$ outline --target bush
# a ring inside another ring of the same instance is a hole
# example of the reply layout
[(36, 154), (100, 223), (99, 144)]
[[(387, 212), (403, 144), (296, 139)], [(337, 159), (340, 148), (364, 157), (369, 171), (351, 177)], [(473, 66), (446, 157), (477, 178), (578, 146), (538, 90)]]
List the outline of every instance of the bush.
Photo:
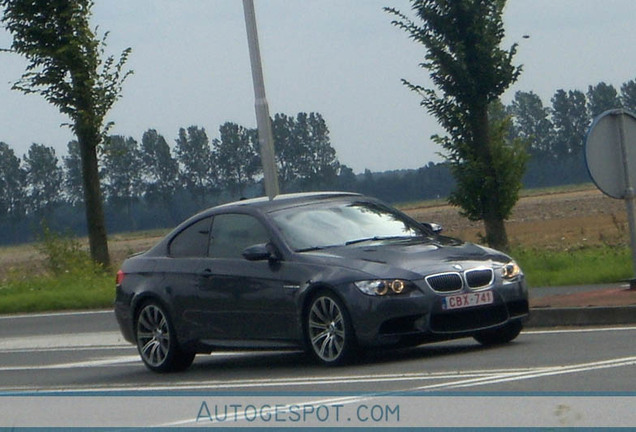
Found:
[(78, 239), (69, 233), (63, 235), (53, 231), (44, 222), (42, 225), (42, 234), (37, 248), (46, 258), (46, 265), (49, 272), (57, 276), (70, 273), (73, 274), (79, 274), (95, 273), (102, 270), (100, 266), (92, 261), (88, 252), (82, 246)]

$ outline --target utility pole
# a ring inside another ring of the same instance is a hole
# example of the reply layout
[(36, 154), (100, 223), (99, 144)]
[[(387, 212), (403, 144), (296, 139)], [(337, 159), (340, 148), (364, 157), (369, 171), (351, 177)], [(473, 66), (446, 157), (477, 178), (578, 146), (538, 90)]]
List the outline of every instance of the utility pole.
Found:
[(266, 98), (259, 43), (258, 38), (254, 5), (253, 0), (243, 0), (244, 11), (253, 81), (255, 96), (255, 107), (262, 164), (264, 176), (265, 192), (271, 201), (279, 192), (279, 188), (277, 171), (276, 167), (274, 147), (268, 103)]

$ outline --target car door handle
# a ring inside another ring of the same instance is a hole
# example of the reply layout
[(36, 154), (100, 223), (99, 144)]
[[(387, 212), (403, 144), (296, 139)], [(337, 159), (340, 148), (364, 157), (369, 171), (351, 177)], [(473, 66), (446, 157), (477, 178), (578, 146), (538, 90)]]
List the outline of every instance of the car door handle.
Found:
[(209, 277), (213, 275), (213, 273), (211, 269), (204, 269), (200, 274), (201, 277)]

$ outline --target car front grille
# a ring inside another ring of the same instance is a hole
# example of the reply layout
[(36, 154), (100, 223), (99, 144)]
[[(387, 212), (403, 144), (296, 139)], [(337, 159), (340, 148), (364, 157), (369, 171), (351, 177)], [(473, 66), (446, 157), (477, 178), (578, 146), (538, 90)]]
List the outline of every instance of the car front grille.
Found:
[(492, 269), (477, 269), (473, 270), (469, 270), (465, 272), (465, 275), (468, 287), (472, 289), (477, 289), (486, 287), (492, 284), (494, 277), (494, 273)]
[(465, 271), (462, 276), (462, 274), (454, 272), (442, 273), (431, 275), (425, 278), (430, 288), (437, 292), (444, 293), (459, 291), (465, 286), (473, 290), (485, 288), (493, 284), (494, 278), (494, 270), (487, 268), (478, 268)]
[(426, 277), (426, 281), (431, 288), (435, 291), (442, 292), (452, 292), (461, 290), (463, 283), (462, 279), (459, 273), (443, 273)]

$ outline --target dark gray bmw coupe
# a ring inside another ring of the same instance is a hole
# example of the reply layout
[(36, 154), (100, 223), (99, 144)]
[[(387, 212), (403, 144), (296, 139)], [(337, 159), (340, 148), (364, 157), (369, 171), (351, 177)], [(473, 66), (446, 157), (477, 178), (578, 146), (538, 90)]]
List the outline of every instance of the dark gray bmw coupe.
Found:
[(482, 344), (506, 343), (517, 337), (528, 314), (527, 290), (522, 271), (512, 259), (501, 252), (439, 235), (436, 225), (420, 223), (376, 199), (348, 193), (308, 193), (246, 200), (211, 208), (186, 220), (149, 251), (127, 259), (117, 275), (115, 313), (125, 339), (137, 345), (143, 363), (154, 372), (182, 370), (191, 365), (196, 353), (208, 353), (218, 349), (306, 349), (322, 364), (341, 364), (361, 349), (377, 346), (411, 345), (460, 337), (473, 337)]

